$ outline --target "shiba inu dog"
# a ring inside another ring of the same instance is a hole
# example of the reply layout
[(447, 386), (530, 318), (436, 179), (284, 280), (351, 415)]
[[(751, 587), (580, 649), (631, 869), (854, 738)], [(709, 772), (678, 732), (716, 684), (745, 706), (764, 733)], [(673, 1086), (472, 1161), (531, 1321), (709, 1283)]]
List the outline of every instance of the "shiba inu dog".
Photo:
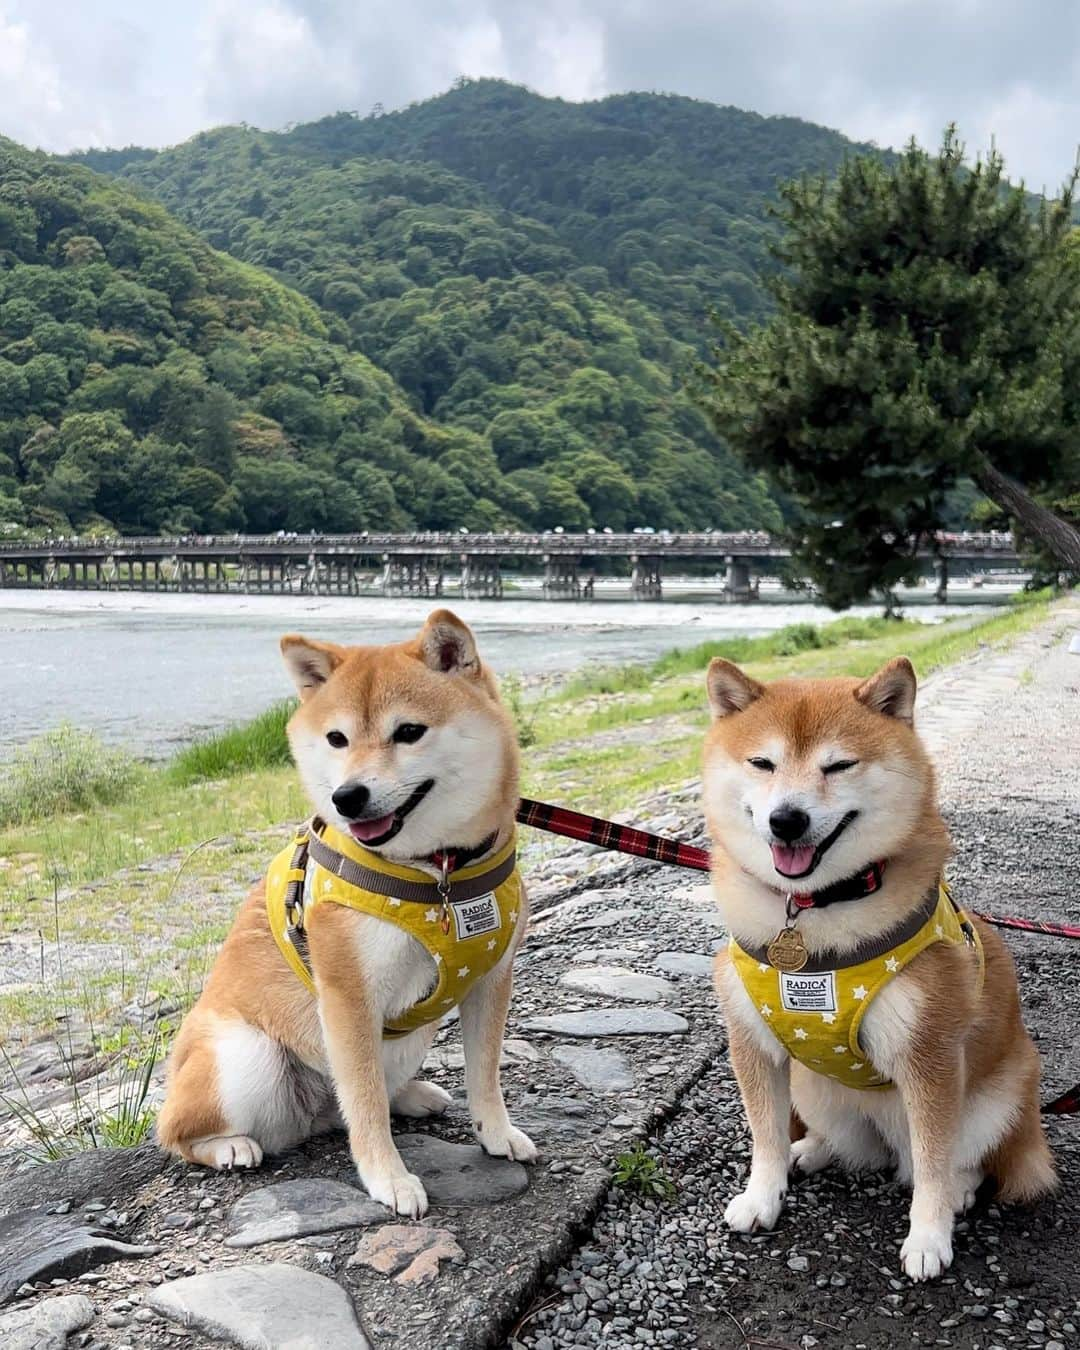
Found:
[[(705, 744), (703, 774), (705, 811), (714, 845), (714, 889), (732, 940), (716, 961), (716, 983), (729, 1033), (730, 1053), (754, 1141), (747, 1187), (726, 1207), (727, 1224), (741, 1232), (775, 1225), (786, 1193), (789, 1167), (810, 1173), (834, 1162), (853, 1170), (893, 1164), (912, 1189), (909, 1230), (900, 1252), (903, 1269), (916, 1281), (935, 1277), (951, 1264), (954, 1214), (968, 1208), (985, 1176), (993, 1176), (1004, 1201), (1031, 1201), (1055, 1187), (1055, 1171), (1039, 1118), (1037, 1052), (1021, 1021), (1015, 968), (995, 930), (966, 919), (940, 880), (951, 845), (937, 807), (934, 771), (912, 725), (917, 681), (909, 661), (897, 657), (869, 679), (785, 680), (764, 686), (719, 657), (708, 668), (707, 688), (714, 719)], [(792, 1144), (792, 1108), (805, 1133)]]
[(439, 610), (412, 641), (380, 647), (344, 647), (290, 635), (281, 639), (282, 653), (302, 700), (287, 729), (292, 752), (316, 815), (249, 895), (212, 969), (203, 993), (183, 1023), (169, 1063), (166, 1099), (157, 1124), (159, 1143), (189, 1161), (217, 1168), (258, 1166), (264, 1153), (277, 1153), (343, 1121), (361, 1181), (373, 1198), (413, 1218), (428, 1208), (423, 1184), (407, 1169), (391, 1137), (390, 1112), (418, 1118), (443, 1112), (452, 1099), (440, 1087), (414, 1079), (443, 1015), (459, 1002), (469, 1105), (477, 1137), (490, 1154), (529, 1161), (536, 1147), (508, 1118), (499, 1080), (500, 1053), (511, 988), (511, 964), (525, 926), (528, 908), (513, 854), (519, 766), (515, 732), (490, 672), (482, 665), (470, 630), (450, 612)]

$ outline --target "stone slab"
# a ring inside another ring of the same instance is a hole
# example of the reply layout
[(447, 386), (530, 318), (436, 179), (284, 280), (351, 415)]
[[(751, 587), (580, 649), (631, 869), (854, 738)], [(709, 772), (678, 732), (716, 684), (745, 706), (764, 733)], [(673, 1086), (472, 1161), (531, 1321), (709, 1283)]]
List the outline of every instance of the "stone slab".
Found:
[(170, 1320), (246, 1350), (369, 1350), (371, 1346), (359, 1324), (350, 1298), (335, 1281), (293, 1265), (275, 1263), (231, 1267), (177, 1280), (150, 1291), (144, 1297), (145, 1304)]
[(228, 1216), (229, 1235), (225, 1244), (232, 1247), (250, 1247), (264, 1243), (379, 1223), (387, 1220), (388, 1210), (359, 1190), (340, 1182), (318, 1178), (308, 1178), (281, 1182), (247, 1193), (233, 1207)]
[(528, 1187), (528, 1174), (523, 1164), (491, 1157), (479, 1146), (453, 1143), (429, 1135), (407, 1134), (397, 1136), (395, 1140), (406, 1166), (422, 1180), (431, 1205), (462, 1206), (477, 1206), (497, 1204), (521, 1194)]
[(51, 1298), (29, 1307), (14, 1309), (0, 1316), (0, 1345), (5, 1350), (65, 1350), (69, 1333), (80, 1330), (93, 1320), (95, 1313), (93, 1302), (84, 1295), (64, 1295)]
[(126, 1258), (157, 1254), (158, 1246), (132, 1245), (119, 1240), (114, 1235), (89, 1225), (77, 1213), (51, 1214), (38, 1210), (29, 1210), (0, 1217), (0, 1305), (7, 1301), (22, 1285), (39, 1279), (76, 1276), (99, 1265)]
[(600, 965), (567, 970), (560, 978), (560, 985), (579, 991), (597, 993), (603, 996), (631, 1001), (653, 1003), (663, 1001), (676, 994), (674, 987), (665, 979), (616, 966)]
[(634, 1078), (629, 1062), (618, 1049), (583, 1045), (557, 1045), (552, 1050), (552, 1058), (567, 1067), (581, 1085), (600, 1094), (633, 1090)]
[(664, 1009), (642, 1008), (616, 1009), (612, 1008), (550, 1014), (527, 1020), (522, 1025), (529, 1031), (544, 1031), (559, 1035), (579, 1037), (637, 1035), (666, 1035), (686, 1032), (690, 1028), (687, 1020), (679, 1014)]

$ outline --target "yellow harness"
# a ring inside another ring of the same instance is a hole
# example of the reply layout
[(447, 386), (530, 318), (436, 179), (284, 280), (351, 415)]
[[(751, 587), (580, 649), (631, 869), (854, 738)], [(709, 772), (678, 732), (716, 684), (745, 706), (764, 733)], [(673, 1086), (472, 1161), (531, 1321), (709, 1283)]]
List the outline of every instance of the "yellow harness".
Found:
[(732, 963), (758, 1012), (791, 1057), (807, 1067), (849, 1087), (882, 1089), (893, 1084), (874, 1069), (859, 1044), (859, 1029), (868, 1008), (883, 988), (919, 954), (937, 942), (973, 946), (978, 959), (978, 986), (981, 991), (984, 974), (984, 954), (978, 932), (954, 902), (945, 883), (939, 883), (936, 905), (916, 931), (885, 951), (878, 950), (869, 957), (838, 968), (816, 969), (820, 962), (811, 962), (797, 973), (776, 970), (759, 954), (748, 953), (732, 939), (729, 948)]
[(516, 841), (514, 837), (494, 856), (446, 875), (440, 882), (423, 872), (388, 861), (317, 819), (302, 830), (271, 864), (266, 879), (266, 907), (271, 933), (289, 965), (313, 995), (317, 991), (307, 959), (305, 920), (316, 905), (330, 902), (391, 923), (419, 941), (434, 960), (437, 979), (433, 991), (384, 1027), (385, 1037), (402, 1036), (443, 1017), (463, 1000), (475, 982), (497, 965), (513, 941), (522, 897), (522, 880), (516, 865)]

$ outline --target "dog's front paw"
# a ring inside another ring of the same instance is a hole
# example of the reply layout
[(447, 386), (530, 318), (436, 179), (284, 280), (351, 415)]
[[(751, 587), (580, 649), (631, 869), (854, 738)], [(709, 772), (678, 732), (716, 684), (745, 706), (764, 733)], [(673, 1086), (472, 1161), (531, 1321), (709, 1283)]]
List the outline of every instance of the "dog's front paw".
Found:
[(818, 1135), (808, 1133), (802, 1138), (792, 1143), (790, 1149), (790, 1162), (793, 1169), (805, 1174), (812, 1174), (825, 1168), (833, 1158), (824, 1140)]
[(391, 1102), (391, 1111), (400, 1116), (415, 1118), (423, 1118), (443, 1114), (453, 1102), (452, 1095), (436, 1084), (419, 1080), (411, 1080), (396, 1093)]
[(375, 1177), (361, 1177), (361, 1181), (372, 1198), (398, 1214), (415, 1219), (421, 1218), (428, 1211), (428, 1200), (424, 1186), (417, 1176), (407, 1172)]
[(229, 1171), (238, 1168), (251, 1169), (259, 1167), (263, 1159), (263, 1152), (257, 1141), (247, 1136), (234, 1135), (209, 1137), (192, 1142), (189, 1146), (192, 1157), (204, 1165), (218, 1170)]
[(912, 1225), (900, 1250), (902, 1268), (911, 1280), (919, 1282), (937, 1278), (951, 1265), (953, 1257), (950, 1229), (928, 1224)]
[(486, 1153), (492, 1156), (523, 1162), (534, 1162), (538, 1155), (537, 1147), (526, 1133), (512, 1125), (508, 1119), (504, 1124), (493, 1126), (476, 1121), (475, 1126), (477, 1137)]
[(751, 1186), (733, 1198), (726, 1207), (724, 1215), (725, 1221), (734, 1231), (747, 1233), (763, 1229), (773, 1229), (782, 1209), (784, 1193), (779, 1189), (768, 1190)]

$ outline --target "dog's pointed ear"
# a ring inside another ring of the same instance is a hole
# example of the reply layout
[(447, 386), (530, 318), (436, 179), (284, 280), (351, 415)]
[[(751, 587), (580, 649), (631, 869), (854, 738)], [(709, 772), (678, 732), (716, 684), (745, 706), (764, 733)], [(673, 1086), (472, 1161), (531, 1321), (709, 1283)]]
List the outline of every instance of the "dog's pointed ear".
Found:
[(746, 675), (738, 666), (723, 658), (714, 657), (707, 670), (706, 684), (709, 701), (714, 718), (719, 718), (744, 710), (764, 693), (764, 686)]
[(905, 657), (895, 657), (855, 689), (855, 697), (872, 711), (894, 718), (908, 725), (912, 725), (917, 686), (915, 671), (909, 659)]
[(474, 636), (468, 626), (449, 610), (439, 609), (429, 616), (418, 638), (419, 658), (432, 670), (441, 673), (465, 675), (470, 678), (479, 678), (481, 667)]
[(301, 700), (307, 700), (324, 683), (345, 658), (346, 650), (334, 644), (313, 640), (297, 634), (287, 634), (280, 639), (280, 647), (285, 664), (298, 690)]

